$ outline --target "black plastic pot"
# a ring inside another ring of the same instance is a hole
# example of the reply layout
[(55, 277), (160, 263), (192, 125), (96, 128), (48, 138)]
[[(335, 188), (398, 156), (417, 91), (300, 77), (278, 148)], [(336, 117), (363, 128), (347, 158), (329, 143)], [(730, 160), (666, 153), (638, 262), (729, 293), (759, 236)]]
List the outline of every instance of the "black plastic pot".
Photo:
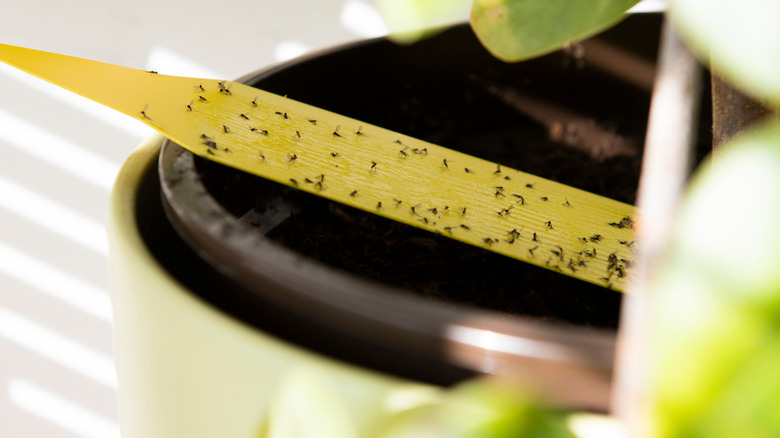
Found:
[[(161, 152), (158, 183), (151, 174), (145, 183), (162, 185), (162, 206), (169, 221), (138, 218), (148, 226), (142, 231), (155, 256), (193, 293), (245, 323), (296, 344), (351, 363), (408, 378), (448, 385), (485, 372), (519, 380), (561, 403), (598, 410), (608, 407), (615, 333), (621, 297), (617, 293), (378, 218), (194, 157), (169, 141)], [(592, 49), (597, 59), (573, 49), (512, 66), (495, 60), (480, 46), (467, 26), (459, 26), (413, 46), (397, 46), (381, 38), (298, 60), (242, 78), (247, 84), (513, 167), (628, 202), (633, 202), (650, 95), (646, 86), (656, 52), (661, 17), (640, 14), (601, 36)], [(594, 127), (613, 142), (590, 138), (582, 133)], [(624, 58), (604, 55), (604, 47)]]

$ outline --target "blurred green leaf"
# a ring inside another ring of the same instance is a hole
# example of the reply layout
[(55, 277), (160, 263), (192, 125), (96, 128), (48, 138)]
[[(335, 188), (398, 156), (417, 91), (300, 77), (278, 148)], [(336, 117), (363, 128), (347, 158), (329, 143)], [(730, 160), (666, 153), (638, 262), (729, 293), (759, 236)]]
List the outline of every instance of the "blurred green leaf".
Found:
[(256, 436), (264, 438), (357, 438), (358, 434), (354, 419), (351, 417), (349, 408), (338, 385), (333, 381), (333, 377), (313, 367), (305, 366), (291, 369), (283, 378), (276, 396), (269, 405), (269, 411), (264, 423), (260, 427)]
[(757, 96), (769, 98), (780, 103), (780, 0), (668, 0), (669, 15), (683, 36), (697, 53), (705, 59), (711, 57), (720, 74)]
[(385, 425), (381, 438), (512, 438), (516, 437), (531, 438), (576, 438), (567, 426), (568, 413), (544, 406), (513, 387), (500, 386), (488, 380), (478, 379), (460, 385), (445, 393), (439, 402), (417, 408), (411, 412), (404, 412)]
[(627, 10), (638, 2), (638, 0), (593, 0), (583, 1), (561, 0), (475, 0), (472, 7), (471, 24), (481, 42), (495, 56), (505, 61), (513, 62), (540, 56), (560, 48), (567, 43), (578, 41), (597, 33), (617, 23), (624, 17)]
[(445, 27), (458, 22), (465, 22), (468, 18), (468, 12), (472, 0), (377, 0), (377, 6), (389, 30), (391, 39), (400, 43), (411, 43), (425, 37), (430, 36)]
[(669, 253), (653, 287), (654, 300), (652, 335), (654, 421), (658, 438), (707, 437), (775, 437), (780, 436), (780, 336), (780, 158), (780, 127), (772, 125), (743, 134), (717, 155), (715, 160), (702, 166), (704, 170), (695, 178), (682, 210)]

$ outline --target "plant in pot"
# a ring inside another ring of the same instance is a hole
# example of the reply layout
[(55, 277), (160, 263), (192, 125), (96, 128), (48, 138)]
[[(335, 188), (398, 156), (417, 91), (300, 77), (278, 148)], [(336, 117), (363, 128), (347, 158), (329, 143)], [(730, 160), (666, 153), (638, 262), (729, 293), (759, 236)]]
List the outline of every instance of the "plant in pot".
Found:
[[(322, 436), (444, 434), (570, 434), (564, 423), (566, 409), (607, 410), (615, 333), (581, 326), (615, 327), (619, 294), (492, 255), (487, 252), (377, 218), (195, 158), (171, 142), (161, 148), (162, 138), (153, 138), (130, 159), (119, 178), (111, 214), (120, 396), (124, 432), (129, 436)], [(485, 54), (463, 26), (404, 49), (381, 41), (361, 45), (243, 78), (252, 84), (409, 134), (519, 167), (631, 203), (649, 102), (648, 67), (655, 53), (660, 19), (656, 17), (632, 18), (600, 36), (610, 44), (574, 46), (569, 50), (515, 65), (506, 65)], [(552, 30), (548, 50), (612, 25), (633, 2), (601, 2), (593, 9), (519, 1), (512, 4), (476, 2), (475, 17), (498, 20), (496, 28)], [(524, 388), (520, 391), (505, 391), (475, 382), (447, 392), (441, 388), (480, 375), (500, 376), (502, 384)], [(566, 26), (515, 26), (523, 6)], [(606, 47), (623, 56), (616, 62), (604, 62), (591, 55)], [(311, 180), (288, 178), (289, 186), (330, 184), (323, 174)], [(620, 46), (633, 36), (640, 43), (629, 56)], [(690, 96), (681, 108), (690, 118), (698, 99)], [(699, 124), (686, 119), (684, 141)], [(156, 114), (145, 109), (139, 114), (154, 125)], [(213, 156), (216, 145), (208, 136), (204, 143)], [(229, 86), (219, 82), (219, 94), (231, 95)], [(625, 403), (629, 411), (644, 412), (639, 404)], [(379, 68), (369, 75), (359, 70), (368, 64)], [(534, 46), (526, 55), (535, 56), (547, 49)], [(287, 154), (286, 164), (293, 167), (298, 154)], [(557, 410), (533, 407), (542, 400)], [(681, 430), (659, 420), (666, 432)], [(331, 139), (346, 134), (335, 125)], [(517, 41), (497, 31), (500, 41)], [(548, 261), (564, 252), (554, 247)], [(524, 189), (536, 190), (534, 181), (527, 181)], [(661, 70), (671, 64), (662, 54)], [(159, 170), (151, 165), (159, 153)], [(351, 135), (366, 135), (360, 126)]]
[[(176, 234), (167, 228), (145, 237), (159, 258), (190, 290), (243, 321), (302, 346), (385, 373), (441, 385), (452, 385), (478, 373), (499, 376), (565, 406), (605, 412), (609, 393), (614, 332), (620, 296), (614, 292), (507, 259), (437, 236), (390, 222), (193, 157), (173, 144), (166, 144), (159, 161), (164, 207), (174, 228), (207, 263), (194, 270), (193, 263), (180, 261), (186, 250), (169, 242)], [(601, 61), (598, 69), (583, 64), (580, 58), (567, 51), (524, 64), (506, 65), (486, 53), (463, 26), (408, 48), (377, 42), (282, 66), (247, 80), (254, 86), (418, 137), (630, 202), (633, 198), (649, 98), (648, 69), (651, 77), (657, 41), (645, 36), (658, 34), (659, 16), (643, 16), (602, 35), (602, 44), (623, 56), (617, 61)], [(531, 419), (545, 411), (501, 395), (511, 410), (527, 405)], [(627, 58), (636, 68), (615, 80), (612, 73)], [(535, 91), (536, 99), (517, 93), (517, 82)], [(366, 75), (363, 68), (372, 63), (380, 68)], [(524, 419), (512, 427), (537, 427)], [(566, 416), (552, 411), (545, 413), (558, 421)], [(476, 388), (479, 400), (492, 392)], [(628, 41), (640, 44), (620, 49)], [(406, 410), (403, 419), (417, 417)], [(551, 114), (540, 118), (539, 108)], [(529, 243), (538, 238), (528, 232)]]
[[(608, 382), (620, 294), (509, 259), (432, 234), (392, 222), (193, 157), (171, 143), (166, 145), (160, 158), (160, 173), (165, 207), (178, 234), (166, 229), (148, 237), (166, 266), (187, 282), (187, 287), (246, 322), (317, 351), (383, 372), (447, 386), (479, 373), (510, 375), (564, 404), (604, 411), (609, 393)], [(408, 48), (380, 40), (279, 67), (250, 79), (255, 86), (415, 136), (447, 144), (514, 167), (530, 166), (535, 172), (631, 202), (635, 190), (638, 161), (637, 150), (602, 156), (589, 149), (573, 150), (548, 139), (551, 127), (524, 114), (495, 95), (497, 86), (524, 80), (551, 95), (568, 95), (585, 86), (592, 90), (567, 100), (587, 108), (606, 89), (622, 89), (599, 108), (602, 119), (629, 119), (614, 137), (639, 146), (643, 134), (650, 92), (594, 69), (580, 68), (567, 52), (531, 63), (510, 65), (500, 62), (484, 51), (465, 25)], [(204, 280), (206, 270), (178, 261), (186, 251), (158, 237), (180, 235), (194, 243), (219, 279), (219, 289)], [(659, 17), (645, 16), (604, 36), (605, 41), (635, 40), (631, 35), (658, 31)], [(648, 66), (656, 53), (653, 42), (635, 49)], [(392, 68), (379, 68), (367, 75), (361, 67), (377, 60), (392, 60)], [(530, 345), (528, 350), (503, 349), (495, 339)], [(608, 181), (599, 176), (602, 165), (618, 169)], [(545, 356), (550, 348), (561, 353), (557, 360)]]
[[(245, 427), (254, 410), (257, 433), (273, 436), (300, 432), (300, 423), (330, 423), (333, 435), (402, 433), (427, 423), (428, 411), (453, 408), (497, 413), (461, 425), (443, 424), (466, 433), (497, 421), (496, 433), (538, 429), (567, 435), (562, 410), (549, 411), (490, 387), (466, 386), (450, 394), (419, 388), (420, 382), (447, 386), (480, 374), (499, 376), (556, 405), (605, 412), (609, 393), (614, 333), (570, 324), (615, 327), (619, 294), (513, 261), (369, 216), (197, 159), (169, 143), (160, 156), (159, 176), (164, 202), (157, 204), (156, 173), (143, 173), (144, 198), (132, 199), (142, 240), (160, 264), (191, 294), (267, 335), (342, 361), (337, 370), (291, 364), (288, 353), (251, 358), (226, 348), (212, 320), (180, 303), (154, 304), (166, 298), (137, 290), (145, 287), (127, 270), (114, 278), (125, 280), (117, 297), (120, 348), (139, 354), (120, 362), (120, 381), (135, 382), (138, 395), (126, 398), (131, 427), (183, 432), (179, 417), (196, 412), (200, 431), (212, 416), (210, 399), (180, 405), (175, 402), (191, 379), (175, 371), (185, 366), (204, 371), (196, 357), (219, 370), (240, 368), (222, 393), (234, 394), (239, 381), (259, 381), (247, 368), (252, 364), (282, 383), (265, 382), (242, 406), (241, 425)], [(605, 41), (645, 41), (631, 57), (641, 68), (612, 83), (609, 73), (583, 66), (579, 57), (566, 52), (511, 67), (488, 56), (462, 27), (406, 49), (379, 43), (280, 67), (251, 79), (254, 85), (379, 125), (485, 156), (492, 160), (545, 175), (631, 202), (649, 100), (645, 71), (656, 50), (655, 43), (635, 36), (658, 33), (659, 17), (643, 17), (602, 35)], [(414, 397), (400, 409), (376, 408), (394, 397), (399, 384), (396, 380), (356, 384), (364, 375), (342, 362), (416, 382)], [(548, 96), (546, 100), (523, 98), (512, 87), (520, 81)], [(366, 76), (359, 69), (376, 59), (393, 65)], [(312, 80), (311, 71), (332, 71), (327, 90)], [(167, 212), (169, 221), (151, 220), (155, 204)], [(605, 114), (577, 116), (596, 101)], [(164, 398), (150, 382), (162, 380), (172, 389)], [(612, 142), (588, 141), (582, 130)], [(616, 167), (607, 181), (600, 169), (608, 165)], [(550, 104), (565, 97), (573, 109)], [(274, 362), (289, 364), (289, 373), (269, 365)], [(139, 361), (149, 365), (141, 371), (130, 368)], [(153, 359), (167, 361), (166, 367), (153, 366)], [(403, 296), (409, 289), (427, 297)], [(172, 412), (171, 419), (148, 421)], [(166, 351), (172, 343), (183, 350)], [(621, 124), (611, 129), (604, 121)], [(209, 386), (204, 393), (221, 392)], [(377, 109), (365, 102), (381, 102)], [(147, 324), (139, 331), (139, 318)]]
[[(155, 141), (121, 179), (115, 234), (116, 294), (120, 382), (134, 391), (119, 398), (130, 435), (202, 433), (225, 426), (213, 409), (218, 400), (240, 399), (241, 409), (230, 413), (232, 430), (254, 430), (272, 436), (297, 433), (304, 424), (330, 424), (330, 434), (377, 436), (407, 427), (397, 421), (419, 418), (449, 399), (444, 388), (478, 376), (492, 376), (568, 409), (606, 412), (620, 293), (453, 241), (447, 237), (403, 226), (194, 157), (171, 142), (163, 146), (158, 168), (149, 165), (161, 146)], [(407, 134), (473, 153), (508, 167), (516, 167), (632, 203), (650, 96), (647, 84), (630, 73), (617, 80), (607, 71), (587, 65), (566, 51), (523, 64), (506, 64), (487, 53), (464, 25), (409, 47), (376, 40), (285, 65), (245, 78), (252, 85)], [(638, 16), (602, 35), (602, 41), (638, 64), (641, 77), (652, 67), (658, 41), (644, 36), (659, 33), (660, 16)], [(491, 410), (491, 393), (515, 413), (526, 412), (512, 427), (549, 428), (552, 433), (566, 433), (567, 411), (541, 409), (488, 387), (464, 386), (451, 393)], [(252, 339), (270, 337), (297, 352), (279, 351), (244, 345), (244, 334), (224, 326), (253, 327)], [(575, 131), (556, 137), (561, 119), (612, 140), (608, 143), (580, 141)], [(153, 288), (129, 259), (166, 268)], [(219, 396), (179, 401), (182, 393), (196, 391)], [(535, 91), (536, 100), (515, 92), (518, 82)], [(160, 293), (172, 276), (180, 293)], [(531, 181), (518, 181), (526, 191), (542, 190)], [(555, 117), (537, 118), (539, 106)], [(339, 135), (358, 135), (343, 125)], [(532, 243), (536, 236), (527, 231), (522, 237)], [(206, 302), (211, 313), (194, 304)], [(548, 202), (540, 192), (536, 203)]]

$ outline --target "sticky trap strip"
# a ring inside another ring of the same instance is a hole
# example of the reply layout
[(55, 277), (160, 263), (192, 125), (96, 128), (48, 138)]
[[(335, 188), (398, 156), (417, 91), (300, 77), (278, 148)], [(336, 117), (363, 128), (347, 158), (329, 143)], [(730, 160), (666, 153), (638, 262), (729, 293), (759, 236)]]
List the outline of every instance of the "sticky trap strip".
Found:
[(490, 162), (235, 82), (171, 76), (73, 57), (0, 44), (0, 61), (140, 120), (198, 156), (347, 205), (605, 287), (623, 292), (632, 266), (634, 247), (633, 206)]

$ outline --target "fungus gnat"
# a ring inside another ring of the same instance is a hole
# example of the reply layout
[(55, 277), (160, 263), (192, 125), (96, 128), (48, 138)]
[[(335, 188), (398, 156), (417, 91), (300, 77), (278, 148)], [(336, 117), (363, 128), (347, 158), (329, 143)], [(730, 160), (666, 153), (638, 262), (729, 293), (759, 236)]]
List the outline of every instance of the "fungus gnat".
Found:
[(225, 81), (219, 81), (218, 84), (219, 88), (219, 92), (226, 95), (230, 95), (232, 94), (230, 90), (232, 83), (225, 86)]

